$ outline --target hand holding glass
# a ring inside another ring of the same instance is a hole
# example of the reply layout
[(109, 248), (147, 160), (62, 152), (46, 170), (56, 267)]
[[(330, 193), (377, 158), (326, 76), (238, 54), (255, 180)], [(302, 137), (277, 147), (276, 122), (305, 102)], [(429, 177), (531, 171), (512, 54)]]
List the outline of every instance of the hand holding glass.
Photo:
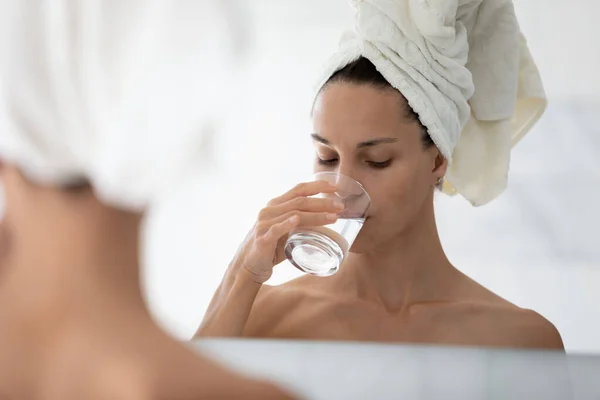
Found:
[(309, 274), (317, 276), (330, 276), (337, 272), (363, 225), (365, 217), (371, 202), (369, 196), (361, 184), (349, 177), (331, 172), (321, 172), (314, 175), (315, 180), (324, 180), (334, 184), (337, 188), (336, 193), (326, 194), (321, 194), (314, 196), (329, 198), (340, 201), (344, 204), (344, 209), (338, 215), (339, 219), (333, 224), (322, 226), (296, 228), (290, 234), (285, 247), (285, 254), (288, 260), (299, 269)]

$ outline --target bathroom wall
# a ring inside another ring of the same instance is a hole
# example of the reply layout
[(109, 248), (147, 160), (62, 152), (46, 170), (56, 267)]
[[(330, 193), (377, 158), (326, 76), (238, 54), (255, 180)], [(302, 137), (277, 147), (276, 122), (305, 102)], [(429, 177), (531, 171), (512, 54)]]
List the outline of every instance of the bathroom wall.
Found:
[[(437, 197), (437, 215), (444, 245), (454, 264), (480, 282), (518, 305), (538, 310), (559, 328), (569, 352), (600, 352), (600, 163), (600, 77), (600, 50), (594, 38), (600, 37), (600, 26), (593, 18), (600, 15), (600, 3), (594, 0), (529, 0), (516, 2), (517, 14), (542, 74), (550, 102), (544, 118), (514, 151), (507, 193), (491, 204), (474, 210), (462, 198)], [(245, 77), (223, 121), (215, 121), (212, 165), (207, 174), (200, 174), (154, 209), (149, 218), (145, 245), (146, 285), (149, 302), (158, 320), (177, 337), (188, 338), (193, 334), (228, 263), (264, 203), (309, 175), (312, 158), (308, 114), (311, 91), (320, 62), (334, 49), (341, 29), (351, 23), (351, 11), (344, 0), (254, 0), (247, 10), (254, 24), (247, 26)], [(270, 284), (277, 284), (298, 275), (294, 269), (286, 264), (279, 266)]]

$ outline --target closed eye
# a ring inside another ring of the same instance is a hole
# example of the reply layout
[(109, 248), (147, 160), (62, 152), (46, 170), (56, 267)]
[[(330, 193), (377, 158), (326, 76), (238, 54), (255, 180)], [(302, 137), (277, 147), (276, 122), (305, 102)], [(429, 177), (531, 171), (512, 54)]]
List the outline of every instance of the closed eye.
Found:
[(319, 156), (318, 158), (318, 162), (320, 165), (324, 165), (329, 166), (334, 165), (338, 160), (337, 158), (329, 159), (321, 159)]
[(391, 164), (391, 159), (383, 162), (379, 162), (367, 161), (367, 164), (374, 168), (379, 169), (383, 169), (387, 167)]

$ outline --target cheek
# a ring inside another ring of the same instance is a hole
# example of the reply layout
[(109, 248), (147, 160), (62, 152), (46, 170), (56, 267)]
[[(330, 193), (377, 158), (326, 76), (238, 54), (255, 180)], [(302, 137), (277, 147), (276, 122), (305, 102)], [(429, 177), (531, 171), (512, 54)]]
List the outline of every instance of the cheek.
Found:
[(406, 212), (410, 212), (419, 207), (429, 190), (428, 180), (419, 167), (405, 165), (400, 165), (395, 167), (391, 167), (387, 172), (378, 174), (371, 180), (368, 191), (371, 196), (374, 211), (378, 213), (391, 214), (402, 214)]

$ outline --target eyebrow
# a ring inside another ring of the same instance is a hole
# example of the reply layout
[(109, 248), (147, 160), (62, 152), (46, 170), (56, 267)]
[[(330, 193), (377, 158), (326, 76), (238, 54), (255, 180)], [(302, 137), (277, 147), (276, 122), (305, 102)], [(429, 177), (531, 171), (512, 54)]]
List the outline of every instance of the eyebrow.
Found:
[[(357, 145), (357, 148), (361, 149), (362, 148), (367, 148), (383, 144), (393, 143), (399, 140), (396, 138), (378, 138), (362, 142)], [(311, 134), (312, 139), (318, 142), (327, 145), (331, 145), (330, 141), (316, 133)]]

